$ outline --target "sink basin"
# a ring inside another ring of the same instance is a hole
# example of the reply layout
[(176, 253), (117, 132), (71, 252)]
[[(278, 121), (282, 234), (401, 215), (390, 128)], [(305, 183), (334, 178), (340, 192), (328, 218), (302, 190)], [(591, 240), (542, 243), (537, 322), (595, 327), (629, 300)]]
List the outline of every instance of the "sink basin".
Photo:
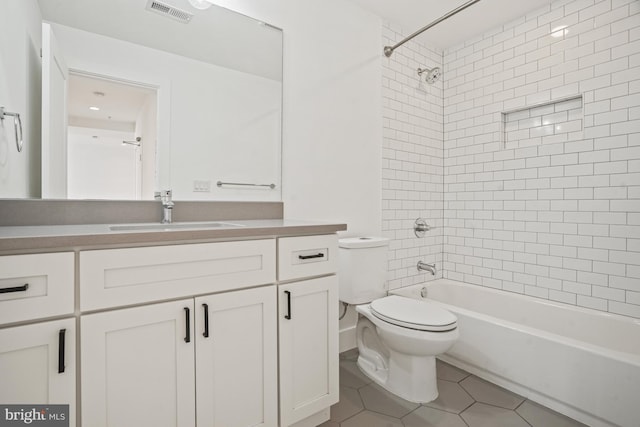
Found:
[(167, 224), (153, 223), (130, 224), (114, 225), (109, 226), (110, 231), (162, 231), (185, 230), (214, 229), (227, 228), (244, 227), (244, 225), (227, 222), (214, 221), (214, 222), (181, 222)]

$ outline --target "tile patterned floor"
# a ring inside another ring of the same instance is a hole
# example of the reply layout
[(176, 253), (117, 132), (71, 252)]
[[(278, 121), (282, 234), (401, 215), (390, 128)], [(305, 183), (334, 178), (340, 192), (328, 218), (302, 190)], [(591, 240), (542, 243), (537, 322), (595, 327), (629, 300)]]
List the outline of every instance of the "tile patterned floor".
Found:
[(439, 396), (437, 400), (421, 405), (406, 401), (390, 393), (373, 383), (356, 366), (357, 350), (351, 350), (340, 355), (340, 402), (331, 407), (331, 419), (321, 427), (576, 427), (584, 425), (544, 407), (448, 364), (438, 361), (437, 366)]

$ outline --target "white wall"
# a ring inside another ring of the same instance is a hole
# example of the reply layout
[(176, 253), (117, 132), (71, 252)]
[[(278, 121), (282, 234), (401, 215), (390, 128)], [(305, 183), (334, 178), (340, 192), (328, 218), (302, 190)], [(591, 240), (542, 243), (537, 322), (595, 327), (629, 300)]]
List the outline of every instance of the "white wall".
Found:
[[(380, 235), (382, 231), (381, 201), (382, 127), (381, 48), (381, 19), (346, 0), (216, 0), (214, 3), (265, 21), (284, 30), (283, 149), (283, 199), (286, 218), (346, 223), (349, 229), (341, 235)], [(340, 322), (341, 336), (341, 351), (355, 346), (355, 311), (350, 309), (348, 315)]]
[[(445, 277), (476, 284), (640, 318), (640, 2), (631, 0), (561, 0), (445, 52), (444, 60), (445, 100)], [(584, 131), (550, 135), (533, 119), (522, 118), (520, 131), (529, 132), (527, 140), (501, 142), (501, 112), (560, 99), (570, 95), (583, 95), (583, 110), (572, 126), (582, 119)], [(552, 29), (567, 26), (557, 37), (550, 36)]]
[(40, 53), (42, 33), (40, 12), (36, 0), (3, 0), (0, 4), (0, 27), (1, 31), (0, 54), (0, 107), (5, 107), (6, 111), (20, 113), (24, 135), (24, 147), (22, 152), (17, 152), (15, 140), (13, 117), (8, 117), (0, 123), (0, 198), (13, 198), (39, 197), (41, 191), (40, 178), (41, 98), (40, 92), (41, 82), (41, 70)]
[(67, 190), (69, 199), (100, 199), (123, 200), (136, 200), (139, 161), (137, 160), (140, 149), (131, 145), (123, 145), (122, 140), (133, 140), (134, 136), (133, 132), (124, 132), (109, 130), (74, 127), (68, 127), (68, 185)]
[[(191, 66), (183, 68), (185, 81), (172, 80), (171, 187), (177, 200), (184, 197), (193, 200), (243, 200), (247, 197), (257, 200), (280, 201), (281, 98), (282, 86), (280, 82), (218, 67)], [(276, 189), (226, 186), (216, 187), (216, 181), (245, 183), (276, 184)], [(211, 193), (193, 193), (194, 180), (211, 181)], [(216, 74), (212, 73), (211, 68), (216, 68)], [(188, 60), (189, 64), (198, 64)]]
[(381, 77), (381, 20), (346, 0), (216, 0), (217, 4), (268, 22), (284, 30), (284, 61), (283, 198), (286, 218), (347, 222), (349, 235), (381, 233), (381, 152), (382, 136)]

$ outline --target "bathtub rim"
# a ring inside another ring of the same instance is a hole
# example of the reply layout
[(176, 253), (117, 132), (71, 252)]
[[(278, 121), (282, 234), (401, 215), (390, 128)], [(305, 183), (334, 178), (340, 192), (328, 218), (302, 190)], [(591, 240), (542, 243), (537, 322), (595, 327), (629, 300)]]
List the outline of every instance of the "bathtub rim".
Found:
[(473, 289), (508, 297), (518, 298), (529, 303), (540, 304), (587, 314), (629, 323), (640, 327), (640, 320), (612, 313), (572, 305), (507, 291), (442, 278), (434, 280), (391, 290), (389, 294), (401, 295), (409, 298), (426, 299), (436, 302), (454, 313), (459, 312), (470, 317), (474, 317), (484, 321), (491, 322), (515, 331), (537, 335), (559, 344), (570, 345), (593, 354), (604, 355), (620, 362), (627, 363), (640, 368), (640, 354), (631, 353), (610, 349), (601, 345), (592, 343), (531, 326), (521, 324), (480, 312), (449, 304), (429, 297), (424, 298), (420, 297), (420, 291), (425, 285), (428, 292), (429, 286), (440, 285), (451, 285), (461, 287), (474, 287)]

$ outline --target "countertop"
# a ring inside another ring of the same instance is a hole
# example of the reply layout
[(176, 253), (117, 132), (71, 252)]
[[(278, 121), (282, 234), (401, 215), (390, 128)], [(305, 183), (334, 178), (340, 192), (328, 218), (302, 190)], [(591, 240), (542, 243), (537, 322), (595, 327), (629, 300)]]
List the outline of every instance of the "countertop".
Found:
[(122, 227), (130, 224), (45, 225), (41, 226), (8, 226), (0, 227), (0, 253), (25, 252), (48, 250), (79, 249), (110, 246), (141, 246), (157, 244), (175, 244), (191, 242), (256, 238), (264, 238), (333, 233), (347, 229), (346, 224), (342, 224), (276, 219), (263, 220), (217, 221), (224, 224), (214, 228), (198, 228), (198, 223), (174, 223), (188, 228), (161, 230), (121, 230), (113, 231), (110, 227)]

